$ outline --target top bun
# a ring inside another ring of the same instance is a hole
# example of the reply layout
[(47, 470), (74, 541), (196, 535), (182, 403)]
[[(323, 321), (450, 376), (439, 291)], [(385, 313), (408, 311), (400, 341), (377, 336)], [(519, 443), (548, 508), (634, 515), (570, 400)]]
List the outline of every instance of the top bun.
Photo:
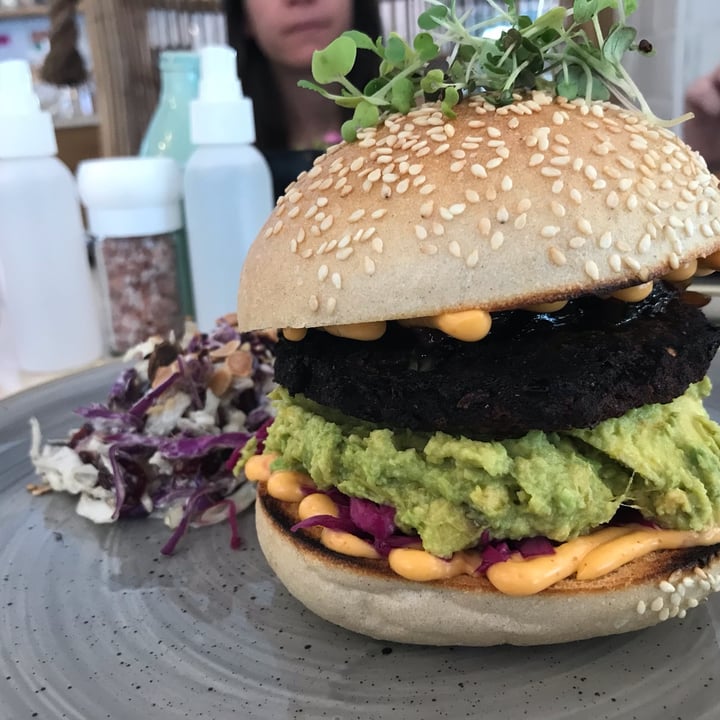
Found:
[(568, 298), (590, 292), (602, 292), (644, 282), (720, 249), (720, 197), (718, 183), (700, 156), (674, 135), (643, 116), (608, 103), (570, 102), (538, 93), (498, 109), (475, 97), (457, 105), (455, 120), (444, 116), (438, 104), (426, 104), (405, 115), (390, 115), (380, 127), (360, 130), (357, 142), (337, 144), (288, 187), (251, 248), (242, 272), (238, 301), (239, 327), (244, 330), (272, 327), (312, 327), (434, 315), (442, 312), (479, 308), (490, 311)]

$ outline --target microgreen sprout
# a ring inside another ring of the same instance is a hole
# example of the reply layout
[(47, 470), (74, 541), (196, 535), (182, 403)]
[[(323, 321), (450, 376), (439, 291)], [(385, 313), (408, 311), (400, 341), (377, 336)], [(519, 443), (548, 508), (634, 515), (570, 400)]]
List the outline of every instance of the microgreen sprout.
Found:
[[(687, 116), (669, 122), (656, 117), (622, 64), (625, 53), (631, 51), (650, 54), (653, 48), (647, 40), (636, 41), (637, 31), (625, 23), (637, 7), (638, 0), (574, 0), (572, 8), (554, 7), (535, 19), (519, 13), (517, 0), (486, 0), (496, 13), (496, 17), (470, 24), (471, 10), (458, 16), (455, 0), (424, 0), (429, 6), (418, 18), (419, 32), (410, 44), (396, 33), (390, 33), (386, 41), (351, 29), (313, 55), (312, 72), (315, 82), (303, 80), (299, 84), (320, 93), (343, 107), (353, 109), (353, 117), (342, 125), (342, 135), (345, 140), (354, 140), (360, 128), (376, 126), (387, 112), (406, 113), (420, 101), (439, 98), (445, 116), (454, 117), (454, 106), (466, 96), (478, 94), (496, 107), (511, 103), (516, 95), (542, 89), (568, 99), (613, 100), (629, 108), (637, 108), (663, 126), (683, 121)], [(354, 66), (358, 51), (375, 53), (379, 59), (378, 75), (362, 88), (355, 87), (347, 77)], [(605, 9), (614, 10), (615, 22), (605, 35), (599, 21), (599, 13)], [(499, 25), (503, 28), (499, 37), (489, 37), (485, 32)], [(596, 37), (592, 41), (586, 32), (590, 26)]]

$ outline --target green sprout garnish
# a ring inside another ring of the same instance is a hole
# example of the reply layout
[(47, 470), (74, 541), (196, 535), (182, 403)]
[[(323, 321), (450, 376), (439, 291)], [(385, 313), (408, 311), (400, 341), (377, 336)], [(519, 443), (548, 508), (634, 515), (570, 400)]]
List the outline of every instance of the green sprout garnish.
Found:
[[(352, 118), (342, 125), (342, 137), (348, 141), (354, 140), (359, 129), (377, 125), (385, 114), (392, 112), (406, 113), (420, 101), (439, 98), (445, 116), (455, 117), (453, 108), (462, 98), (478, 94), (495, 106), (510, 104), (517, 93), (541, 90), (569, 99), (583, 98), (587, 101), (613, 99), (629, 108), (637, 108), (660, 125), (669, 126), (687, 118), (664, 121), (655, 116), (637, 86), (622, 65), (623, 56), (630, 50), (650, 55), (652, 47), (645, 39), (636, 44), (637, 31), (625, 21), (637, 8), (638, 0), (574, 0), (572, 8), (554, 7), (533, 21), (529, 16), (519, 14), (517, 0), (487, 0), (498, 16), (470, 25), (466, 24), (471, 11), (458, 17), (455, 0), (424, 0), (429, 6), (418, 18), (419, 32), (410, 45), (396, 33), (391, 33), (385, 42), (354, 30), (345, 33), (313, 55), (312, 72), (315, 82), (300, 81), (300, 86), (317, 91), (342, 107), (355, 109)], [(347, 78), (355, 63), (358, 51), (374, 52), (380, 59), (378, 76), (360, 90)], [(615, 10), (616, 21), (605, 36), (597, 16), (605, 8)], [(499, 24), (505, 27), (497, 39), (484, 36), (485, 31)], [(588, 24), (595, 30), (596, 42), (590, 39), (586, 31)], [(339, 92), (332, 92), (324, 86), (339, 85)], [(441, 47), (450, 48), (447, 57), (441, 56)]]

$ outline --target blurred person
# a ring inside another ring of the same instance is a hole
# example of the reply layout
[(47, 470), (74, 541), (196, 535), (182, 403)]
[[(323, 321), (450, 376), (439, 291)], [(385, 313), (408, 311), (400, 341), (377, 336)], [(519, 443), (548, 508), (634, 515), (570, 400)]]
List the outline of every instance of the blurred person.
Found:
[[(313, 50), (323, 48), (343, 32), (351, 28), (367, 33), (373, 40), (382, 34), (378, 0), (224, 0), (229, 43), (238, 53), (238, 71), (245, 94), (253, 99), (258, 148), (264, 153), (273, 174), (276, 196), (303, 170), (311, 166), (313, 160), (331, 144), (339, 141), (342, 122), (351, 117), (352, 111), (341, 108), (318, 94), (296, 86), (300, 79), (312, 80), (311, 63)], [(348, 78), (360, 89), (377, 74), (378, 57), (364, 50), (358, 53), (357, 61)]]
[(711, 72), (696, 79), (688, 88), (685, 95), (686, 109), (694, 114), (694, 118), (685, 122), (682, 126), (684, 140), (704, 157), (711, 171), (716, 173), (720, 172), (720, 65)]

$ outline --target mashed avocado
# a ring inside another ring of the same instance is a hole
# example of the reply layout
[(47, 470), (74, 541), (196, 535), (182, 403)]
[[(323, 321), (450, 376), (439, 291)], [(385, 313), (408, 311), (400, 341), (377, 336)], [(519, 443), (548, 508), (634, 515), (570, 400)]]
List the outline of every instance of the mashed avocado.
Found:
[(337, 487), (341, 492), (395, 507), (397, 525), (406, 532), (418, 531), (427, 550), (441, 556), (474, 545), (486, 529), (495, 538), (515, 539), (541, 535), (560, 541), (582, 534), (611, 519), (621, 502), (638, 508), (644, 516), (670, 528), (699, 530), (720, 522), (720, 427), (710, 420), (701, 401), (711, 391), (706, 378), (669, 404), (645, 406), (599, 424), (593, 429), (559, 433), (532, 432), (518, 439), (484, 442), (439, 433), (427, 434), (388, 430), (345, 416), (299, 396), (292, 398), (282, 388), (273, 393), (278, 415), (270, 429), (266, 447), (281, 456), (274, 467), (305, 469), (320, 488)]

